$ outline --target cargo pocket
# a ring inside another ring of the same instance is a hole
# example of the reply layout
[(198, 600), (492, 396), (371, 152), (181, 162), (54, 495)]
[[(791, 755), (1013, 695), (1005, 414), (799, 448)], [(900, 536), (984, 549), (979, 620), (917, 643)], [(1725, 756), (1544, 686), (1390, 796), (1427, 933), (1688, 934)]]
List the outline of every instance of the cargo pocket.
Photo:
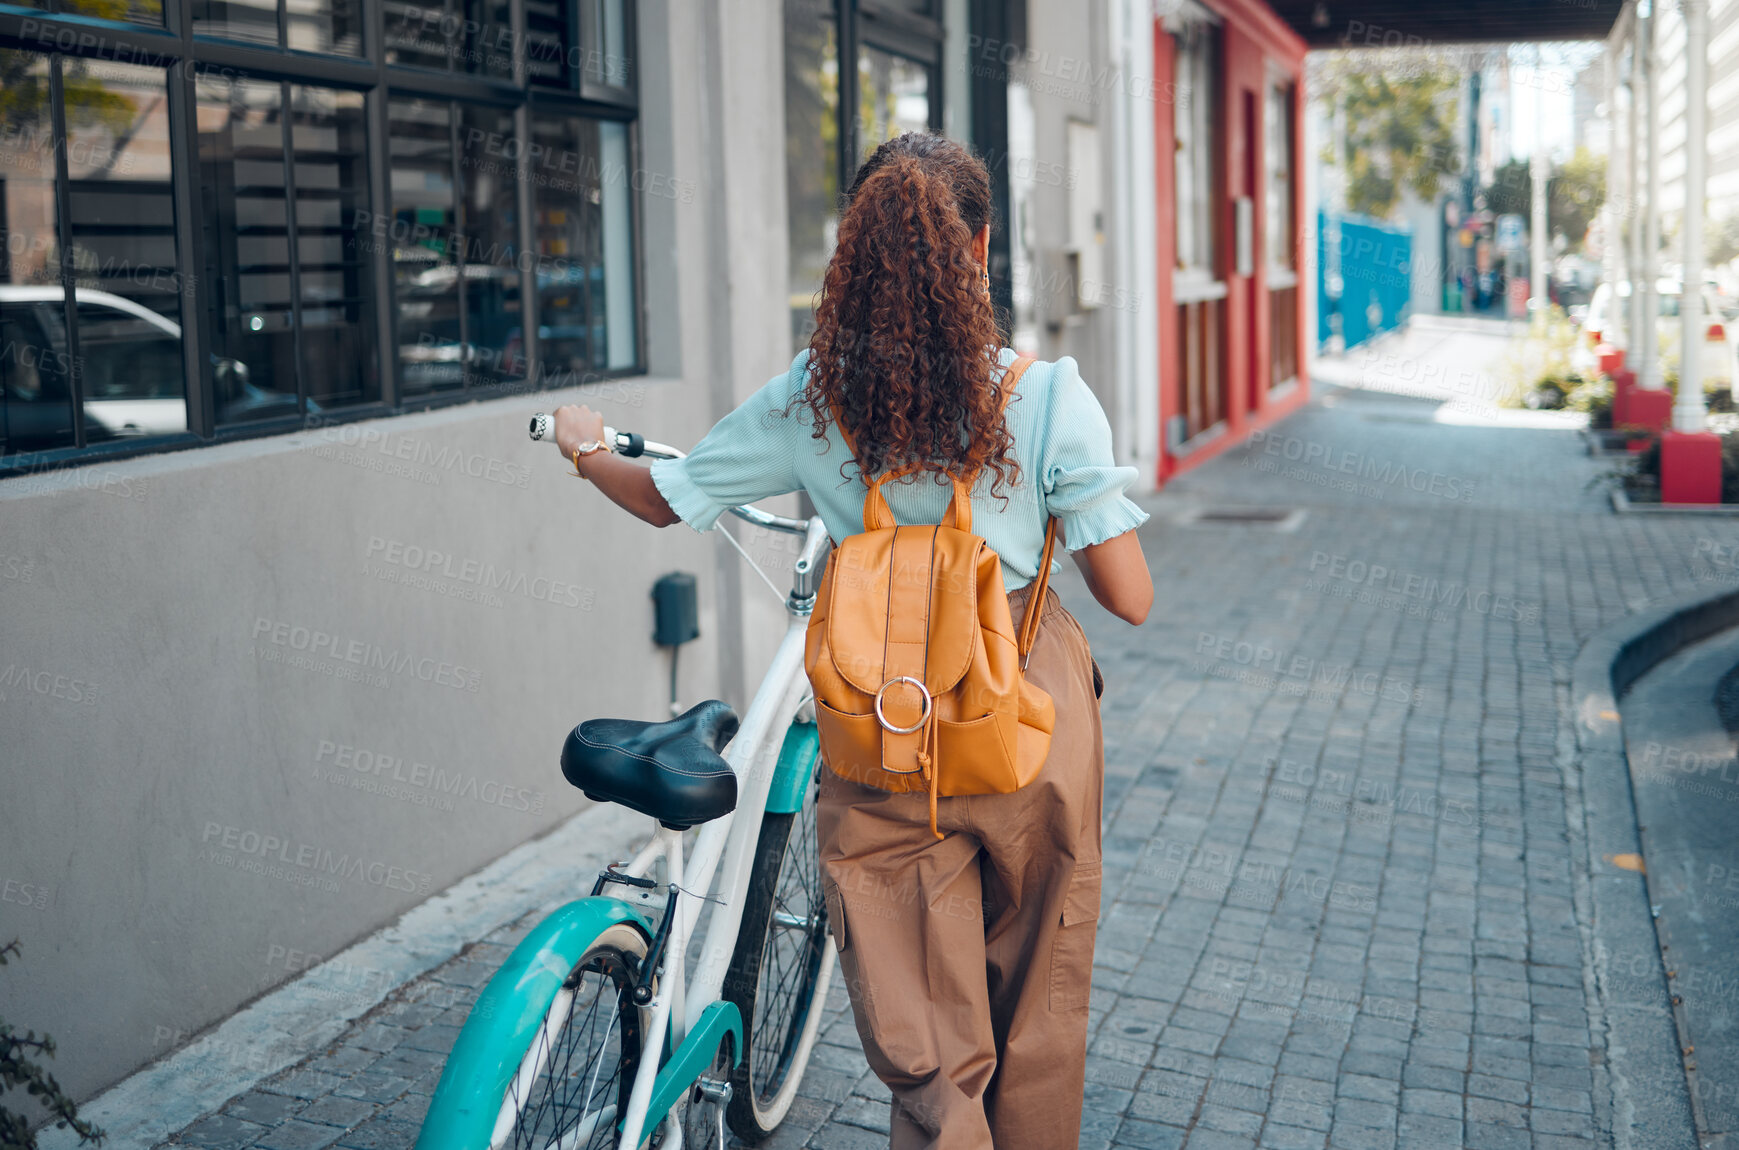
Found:
[(835, 883), (824, 878), (823, 885), (828, 928), (840, 952), (845, 952), (849, 944), (843, 900)]
[(1049, 997), (1051, 1011), (1058, 1012), (1085, 1009), (1090, 1001), (1092, 962), (1102, 883), (1102, 861), (1077, 862), (1072, 874), (1052, 948)]

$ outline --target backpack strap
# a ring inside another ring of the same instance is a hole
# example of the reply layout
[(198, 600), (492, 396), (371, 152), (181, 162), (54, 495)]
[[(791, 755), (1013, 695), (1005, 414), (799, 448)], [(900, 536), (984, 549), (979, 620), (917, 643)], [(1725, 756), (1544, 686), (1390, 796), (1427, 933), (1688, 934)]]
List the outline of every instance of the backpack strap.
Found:
[(1037, 636), (1039, 620), (1042, 613), (1043, 601), (1047, 593), (1059, 520), (1052, 515), (1048, 520), (1043, 551), (1017, 639), (1017, 649), (1021, 667), (1024, 672)]
[[(867, 489), (863, 518), (864, 531), (895, 527), (896, 523), (881, 491), (881, 485), (888, 480), (902, 478), (921, 469), (918, 464), (910, 463), (866, 482)], [(970, 492), (977, 472), (967, 476), (952, 476), (953, 494), (942, 524), (970, 533), (972, 520)], [(1005, 369), (1001, 382), (1002, 403), (998, 418), (1006, 409), (1021, 376), (1036, 360), (1036, 356), (1020, 356)], [(835, 406), (832, 410), (833, 420), (854, 460), (858, 457), (854, 439)]]

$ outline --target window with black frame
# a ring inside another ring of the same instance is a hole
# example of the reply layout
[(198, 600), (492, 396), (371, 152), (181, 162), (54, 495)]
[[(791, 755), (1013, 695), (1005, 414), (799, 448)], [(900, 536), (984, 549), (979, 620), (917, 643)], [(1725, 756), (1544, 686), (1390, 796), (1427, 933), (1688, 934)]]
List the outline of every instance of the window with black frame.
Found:
[(538, 308), (538, 344), (545, 383), (556, 386), (586, 381), (602, 372), (633, 366), (637, 348), (637, 321), (633, 278), (630, 145), (629, 125), (620, 122), (538, 112), (532, 119), (533, 143), (531, 148)]
[[(146, 36), (131, 24), (164, 26), (163, 0), (31, 0), (43, 44), (73, 45), (70, 53), (0, 50), (0, 473), (119, 452), (260, 433), (479, 394), (633, 373), (643, 363), (638, 288), (635, 0), (384, 0), (378, 13), (363, 0), (187, 0), (181, 32)], [(77, 30), (108, 27), (94, 47)]]
[(379, 377), (365, 348), (373, 348), (373, 293), (364, 243), (369, 214), (363, 99), (360, 93), (202, 73), (196, 83), (203, 204), (204, 296), (217, 422), (220, 426), (316, 414), (380, 399)]
[[(182, 354), (181, 304), (184, 286), (177, 263), (166, 75), (164, 68), (71, 59), (0, 49), (0, 86), (8, 97), (0, 106), (0, 395), (0, 456), (77, 447), (76, 412), (82, 409), (82, 440), (88, 445), (185, 432), (188, 425)], [(58, 188), (57, 150), (65, 156), (66, 188)], [(59, 87), (58, 123), (52, 96)]]
[[(789, 258), (789, 301), (793, 348), (804, 346), (813, 330), (814, 303), (835, 244), (840, 196), (859, 163), (881, 143), (906, 131), (940, 130), (941, 110), (937, 88), (943, 36), (935, 0), (870, 0), (785, 0), (785, 88)], [(855, 82), (841, 85), (842, 52), (855, 61)]]

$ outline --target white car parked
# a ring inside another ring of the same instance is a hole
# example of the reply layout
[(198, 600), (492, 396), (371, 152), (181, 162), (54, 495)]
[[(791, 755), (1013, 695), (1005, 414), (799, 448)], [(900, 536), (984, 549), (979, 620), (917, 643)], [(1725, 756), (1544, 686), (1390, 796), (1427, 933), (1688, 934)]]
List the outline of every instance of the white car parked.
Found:
[[(1594, 290), (1583, 326), (1588, 338), (1576, 351), (1576, 366), (1590, 372), (1595, 366), (1594, 348), (1603, 342), (1626, 348), (1628, 341), (1622, 322), (1628, 319), (1631, 284), (1622, 280), (1615, 286), (1604, 282)], [(1739, 377), (1739, 350), (1714, 293), (1705, 287), (1702, 294), (1705, 336), (1702, 342), (1702, 374), (1704, 382), (1730, 383)], [(1678, 279), (1658, 279), (1656, 330), (1662, 360), (1670, 366), (1678, 363), (1682, 333), (1680, 310), (1683, 286)], [(1613, 317), (1615, 297), (1622, 314)]]
[[(181, 325), (119, 294), (79, 287), (75, 290), (87, 440), (172, 434), (187, 431)], [(65, 320), (65, 290), (60, 285), (0, 285), (0, 414), (7, 448), (39, 449), (69, 438), (70, 360)], [(248, 383), (248, 368), (237, 360), (213, 356), (220, 400), (219, 421), (228, 422), (298, 414), (296, 395), (264, 390)]]

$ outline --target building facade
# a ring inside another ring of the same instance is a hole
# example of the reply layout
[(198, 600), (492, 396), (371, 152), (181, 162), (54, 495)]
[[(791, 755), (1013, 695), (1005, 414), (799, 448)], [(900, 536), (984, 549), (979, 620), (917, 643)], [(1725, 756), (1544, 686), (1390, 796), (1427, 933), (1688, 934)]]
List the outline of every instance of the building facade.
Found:
[(1315, 228), (1306, 226), (1299, 151), (1304, 135), (1304, 42), (1259, 0), (1192, 0), (1175, 6), (1155, 25), (1155, 74), (1176, 99), (1155, 122), (1159, 216), (1159, 413), (1164, 434), (1161, 474), (1170, 475), (1200, 462), (1301, 406), (1308, 394), (1305, 354), (1308, 252)]
[[(294, 975), (283, 955), (330, 955), (584, 806), (556, 770), (560, 739), (582, 717), (668, 713), (672, 652), (652, 645), (651, 583), (672, 569), (698, 576), (702, 637), (680, 650), (675, 695), (747, 703), (782, 629), (782, 607), (723, 539), (630, 522), (523, 435), (531, 412), (586, 401), (616, 426), (685, 445), (790, 362), (830, 248), (838, 193), (866, 152), (893, 132), (924, 126), (972, 142), (995, 175), (994, 291), (1020, 350), (1075, 357), (1112, 418), (1118, 454), (1152, 487), (1306, 398), (1297, 297), (1303, 234), (1297, 155), (1301, 47), (1256, 0), (1157, 12), (1148, 0), (272, 0), (0, 0), (0, 743), (7, 794), (0, 815), (0, 934), (25, 948), (0, 983), (0, 1015), (56, 1035), (62, 1083), (85, 1098)], [(794, 559), (782, 539), (742, 530), (738, 541), (777, 584)]]

